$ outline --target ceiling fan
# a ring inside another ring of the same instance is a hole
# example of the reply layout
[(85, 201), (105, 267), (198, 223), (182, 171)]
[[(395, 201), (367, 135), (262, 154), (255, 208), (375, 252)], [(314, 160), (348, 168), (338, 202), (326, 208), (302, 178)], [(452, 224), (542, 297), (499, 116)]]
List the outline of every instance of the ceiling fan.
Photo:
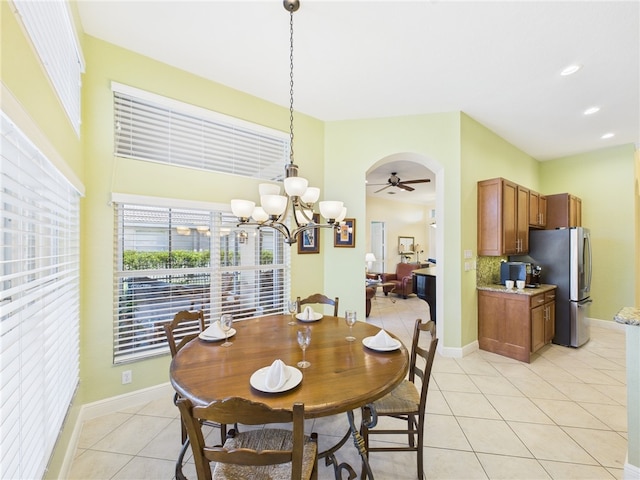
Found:
[(384, 185), (384, 187), (373, 193), (378, 193), (390, 187), (395, 187), (403, 189), (407, 191), (414, 191), (415, 189), (407, 184), (427, 183), (431, 181), (431, 180), (427, 178), (423, 179), (418, 179), (403, 181), (397, 176), (397, 172), (392, 172), (386, 184), (372, 184), (366, 186), (375, 186)]

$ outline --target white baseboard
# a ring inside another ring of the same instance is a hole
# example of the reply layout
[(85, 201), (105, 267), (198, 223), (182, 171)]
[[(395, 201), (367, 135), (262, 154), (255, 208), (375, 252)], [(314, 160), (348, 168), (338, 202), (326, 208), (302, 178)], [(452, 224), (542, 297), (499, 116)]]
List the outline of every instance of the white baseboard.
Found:
[(604, 320), (592, 318), (588, 318), (590, 325), (596, 327), (605, 329), (625, 331), (625, 325), (619, 323), (615, 321)]
[(461, 358), (474, 352), (479, 350), (479, 344), (477, 340), (462, 347), (442, 347), (439, 351), (440, 355), (445, 357), (456, 358)]
[(624, 466), (623, 477), (624, 480), (640, 480), (640, 467), (634, 465), (628, 464), (628, 456), (627, 461)]
[(60, 478), (68, 478), (78, 445), (79, 439), (84, 422), (109, 414), (124, 410), (136, 405), (145, 403), (169, 396), (173, 396), (174, 392), (170, 382), (162, 384), (90, 403), (81, 406), (78, 417), (73, 429), (69, 443), (67, 447), (60, 471)]

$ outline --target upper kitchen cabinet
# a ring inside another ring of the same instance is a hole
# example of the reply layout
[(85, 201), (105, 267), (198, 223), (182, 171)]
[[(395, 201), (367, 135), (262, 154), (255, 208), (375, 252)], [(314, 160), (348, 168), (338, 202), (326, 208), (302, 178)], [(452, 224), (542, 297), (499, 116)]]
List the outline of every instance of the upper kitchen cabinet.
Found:
[(568, 193), (560, 193), (562, 194), (547, 195), (547, 216), (546, 229), (566, 228), (573, 227), (582, 226), (582, 204), (581, 199)]
[(547, 202), (546, 197), (534, 191), (529, 191), (529, 226), (533, 228), (544, 228), (546, 224), (547, 212)]
[(495, 256), (528, 253), (529, 206), (529, 190), (503, 178), (497, 178), (478, 182), (478, 256)]

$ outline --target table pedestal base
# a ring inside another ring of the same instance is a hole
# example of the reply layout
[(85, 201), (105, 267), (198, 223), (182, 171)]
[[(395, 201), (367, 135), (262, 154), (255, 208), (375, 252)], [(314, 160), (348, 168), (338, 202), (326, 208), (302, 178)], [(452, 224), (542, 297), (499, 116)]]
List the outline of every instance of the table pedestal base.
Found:
[[(320, 453), (318, 458), (325, 458), (325, 466), (333, 465), (336, 480), (344, 480), (341, 473), (344, 471), (348, 472), (347, 480), (351, 480), (357, 477), (357, 474), (351, 465), (345, 462), (339, 464), (334, 454), (347, 442), (350, 435), (353, 437), (353, 442), (362, 460), (362, 479), (368, 478), (373, 480), (374, 477), (369, 464), (367, 452), (364, 447), (364, 441), (355, 423), (353, 411), (348, 411), (347, 414), (349, 425), (349, 429), (338, 443), (326, 451)], [(374, 428), (377, 422), (377, 416), (373, 413), (368, 428)], [(375, 412), (373, 405), (368, 405), (372, 412)]]

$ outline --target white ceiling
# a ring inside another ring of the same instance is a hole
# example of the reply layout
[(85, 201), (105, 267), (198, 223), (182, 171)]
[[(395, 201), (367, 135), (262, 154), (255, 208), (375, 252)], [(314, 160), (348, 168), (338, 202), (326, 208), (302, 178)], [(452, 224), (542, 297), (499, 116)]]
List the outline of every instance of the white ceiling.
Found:
[[(302, 0), (300, 10), (294, 14), (295, 110), (326, 121), (457, 111), (461, 110), (536, 159), (543, 160), (640, 141), (640, 1), (511, 1), (507, 2), (407, 1), (354, 1)], [(289, 102), (289, 17), (280, 0), (256, 1), (77, 0), (85, 33), (286, 107)], [(584, 67), (573, 76), (561, 77), (559, 71), (572, 62)], [(591, 117), (583, 115), (584, 109), (596, 105), (602, 109)], [(415, 178), (398, 168), (401, 179)], [(607, 131), (616, 134), (608, 140), (600, 139)], [(383, 165), (384, 177), (393, 171)]]

